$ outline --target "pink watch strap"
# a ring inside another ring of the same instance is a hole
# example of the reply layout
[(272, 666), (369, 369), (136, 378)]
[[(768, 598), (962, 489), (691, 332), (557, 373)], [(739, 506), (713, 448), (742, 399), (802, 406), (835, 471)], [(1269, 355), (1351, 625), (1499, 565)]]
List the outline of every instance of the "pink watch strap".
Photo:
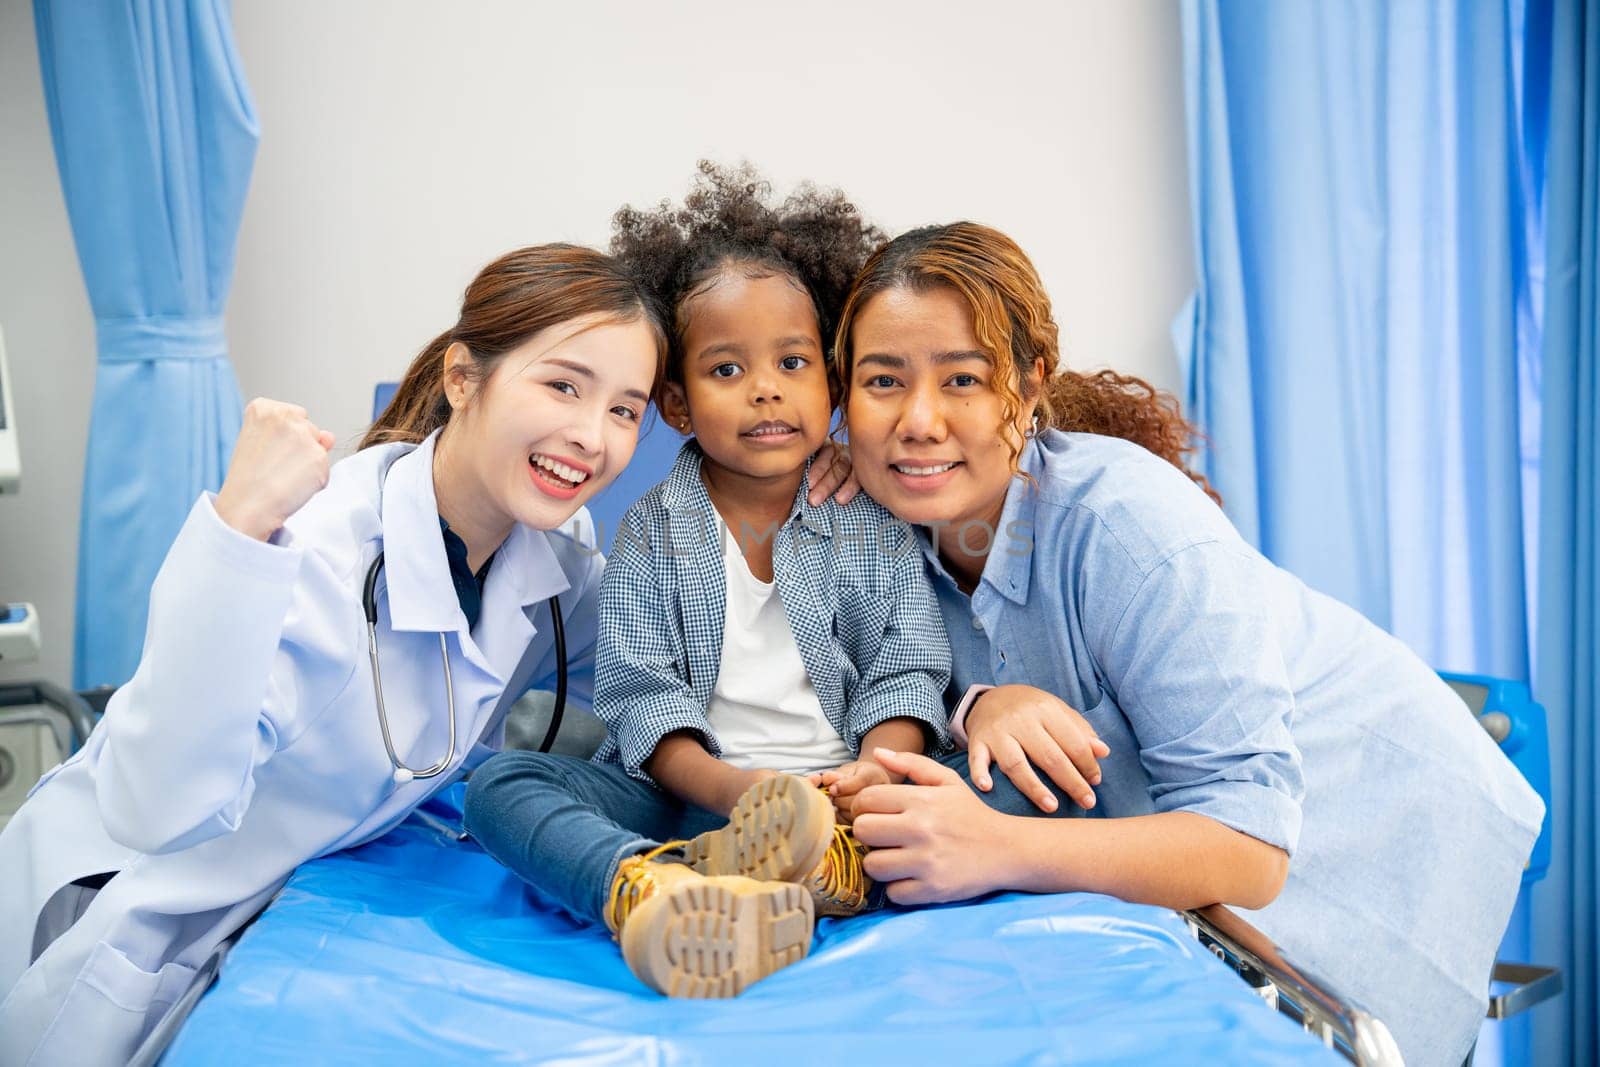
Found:
[(968, 689), (955, 709), (951, 716), (948, 727), (949, 734), (961, 749), (967, 749), (969, 741), (965, 728), (965, 719), (972, 706), (981, 694), (996, 687), (984, 684), (973, 684)]

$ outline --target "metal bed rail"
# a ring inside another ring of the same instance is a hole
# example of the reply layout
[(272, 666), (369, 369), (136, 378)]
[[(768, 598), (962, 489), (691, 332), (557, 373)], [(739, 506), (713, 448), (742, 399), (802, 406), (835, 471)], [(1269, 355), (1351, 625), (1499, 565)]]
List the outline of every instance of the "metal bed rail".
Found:
[(1341, 999), (1313, 975), (1287, 961), (1272, 940), (1221, 904), (1181, 913), (1195, 939), (1233, 969), (1272, 1007), (1300, 1023), (1304, 1029), (1359, 1067), (1404, 1067), (1399, 1049), (1384, 1023), (1369, 1013)]

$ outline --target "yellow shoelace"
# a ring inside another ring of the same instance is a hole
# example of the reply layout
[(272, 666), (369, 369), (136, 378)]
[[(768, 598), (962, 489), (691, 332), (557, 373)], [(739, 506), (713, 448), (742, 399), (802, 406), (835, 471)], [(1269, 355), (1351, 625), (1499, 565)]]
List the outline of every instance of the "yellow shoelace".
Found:
[(821, 894), (836, 902), (851, 908), (859, 907), (866, 899), (869, 882), (862, 863), (866, 848), (856, 841), (850, 827), (835, 823), (833, 837), (817, 876), (817, 888)]
[(653, 895), (657, 885), (652, 868), (653, 861), (662, 854), (685, 846), (688, 842), (680, 840), (666, 842), (649, 851), (624, 859), (620, 864), (611, 886), (605, 917), (615, 939), (619, 938), (623, 924), (638, 904)]

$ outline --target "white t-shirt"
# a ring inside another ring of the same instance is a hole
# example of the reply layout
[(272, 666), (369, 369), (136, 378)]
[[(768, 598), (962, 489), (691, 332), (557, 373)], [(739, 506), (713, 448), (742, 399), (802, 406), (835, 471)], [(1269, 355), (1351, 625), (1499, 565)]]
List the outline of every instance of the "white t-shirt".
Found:
[(767, 768), (801, 775), (835, 767), (854, 759), (840, 734), (827, 719), (808, 675), (774, 582), (761, 582), (750, 572), (737, 540), (725, 524), (719, 524), (724, 550), (726, 596), (723, 639), (717, 683), (708, 705), (707, 719), (722, 748), (722, 760), (741, 769)]

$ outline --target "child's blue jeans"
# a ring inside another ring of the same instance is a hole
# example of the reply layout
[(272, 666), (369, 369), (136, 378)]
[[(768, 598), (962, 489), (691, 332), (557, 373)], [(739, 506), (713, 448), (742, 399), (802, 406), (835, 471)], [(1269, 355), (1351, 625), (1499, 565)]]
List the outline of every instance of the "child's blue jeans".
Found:
[[(506, 751), (491, 758), (474, 772), (467, 787), (464, 816), (466, 828), (488, 853), (578, 917), (602, 923), (608, 893), (621, 861), (671, 839), (686, 839), (727, 824), (726, 816), (688, 805), (652, 785), (632, 778), (619, 764), (590, 762), (567, 756), (525, 751)], [(991, 807), (1009, 815), (1036, 816), (1044, 815), (997, 770), (991, 792), (977, 792)], [(957, 752), (940, 760), (969, 781), (966, 752)], [(1075, 802), (1058, 790), (1057, 817), (1078, 812)]]

